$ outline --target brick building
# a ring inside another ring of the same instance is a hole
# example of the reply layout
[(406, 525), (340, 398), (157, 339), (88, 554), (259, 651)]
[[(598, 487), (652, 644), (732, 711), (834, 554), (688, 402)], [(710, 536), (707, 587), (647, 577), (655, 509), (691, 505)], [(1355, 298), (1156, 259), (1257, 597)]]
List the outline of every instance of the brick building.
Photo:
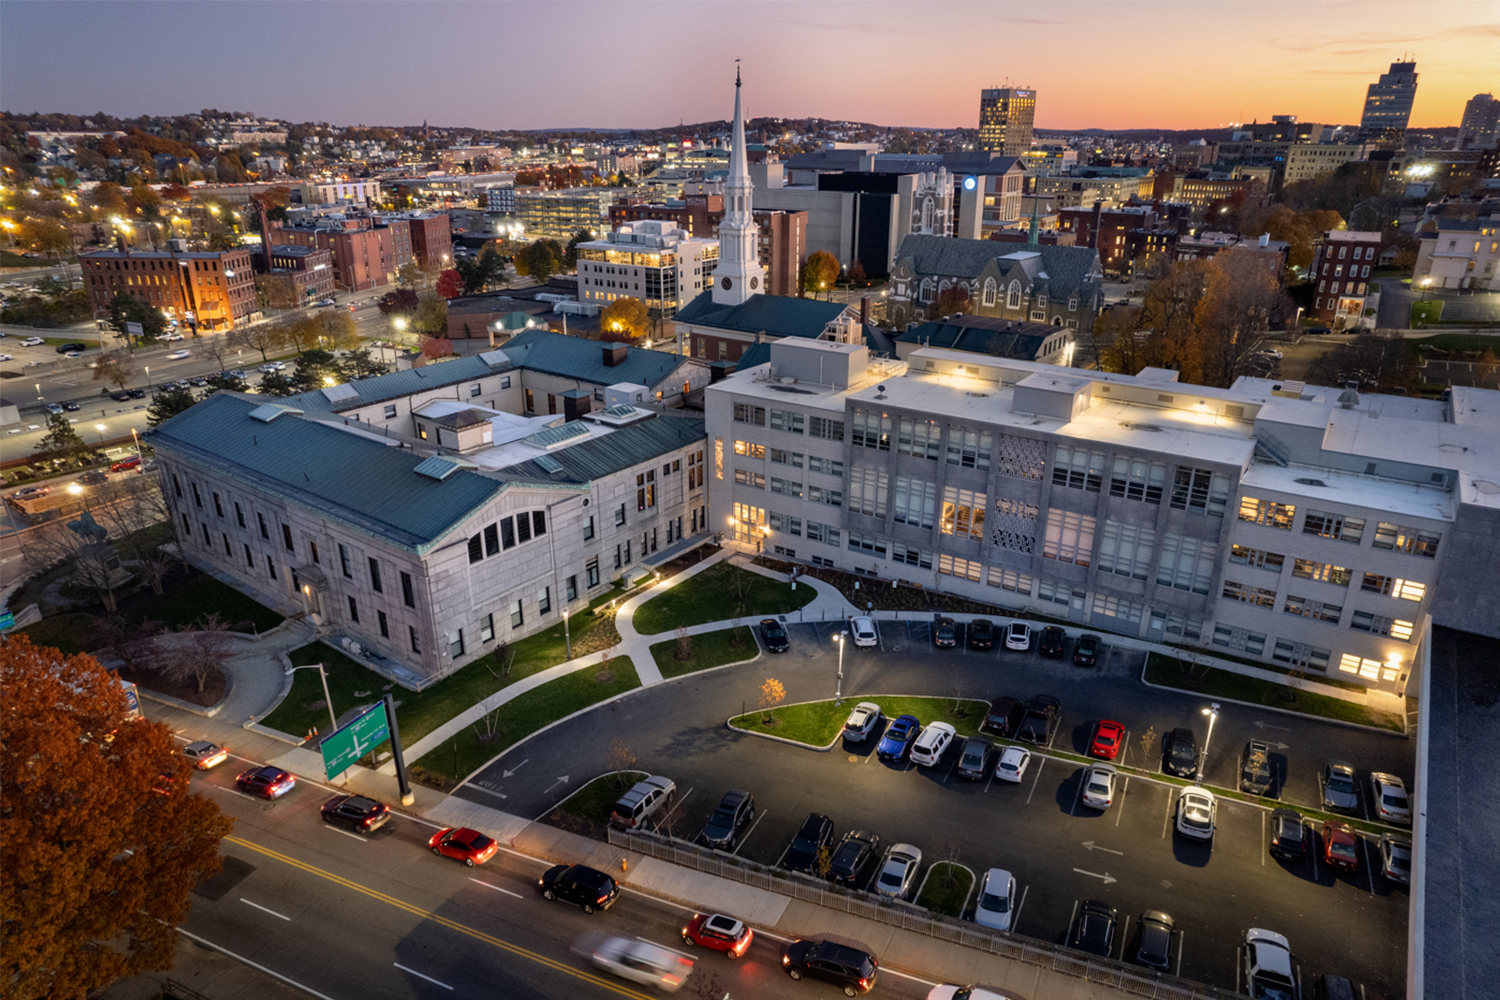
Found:
[(448, 267), (452, 259), (452, 236), (449, 216), (445, 213), (410, 213), (403, 218), (409, 224), (412, 255), (415, 262), (425, 271), (435, 271)]
[(331, 296), (335, 292), (333, 257), (329, 250), (293, 244), (272, 244), (269, 264), (263, 251), (257, 251), (254, 255), (257, 273), (288, 277), (292, 284), (289, 300), (270, 303), (279, 308), (292, 308)]
[(370, 218), (345, 218), (333, 216), (272, 230), (278, 240), (286, 243), (331, 251), (337, 289), (347, 292), (368, 290), (394, 281), (398, 267), (397, 244), (404, 232), (409, 247), (409, 228), (404, 220), (395, 220), (390, 224), (378, 225)]
[(1311, 275), (1317, 282), (1313, 317), (1335, 329), (1352, 328), (1362, 323), (1370, 273), (1381, 250), (1381, 234), (1376, 232), (1346, 231), (1328, 231), (1315, 251)]
[(136, 251), (118, 250), (80, 254), (83, 282), (88, 291), (96, 320), (108, 317), (110, 300), (120, 290), (149, 305), (160, 309), (167, 317), (207, 330), (227, 330), (257, 311), (251, 253), (248, 247), (219, 252)]

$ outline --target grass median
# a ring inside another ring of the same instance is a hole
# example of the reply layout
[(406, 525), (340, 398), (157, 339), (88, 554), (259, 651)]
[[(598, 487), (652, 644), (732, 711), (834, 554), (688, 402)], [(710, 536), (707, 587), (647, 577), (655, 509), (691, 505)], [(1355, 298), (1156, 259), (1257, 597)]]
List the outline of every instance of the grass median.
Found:
[(751, 712), (732, 719), (729, 725), (744, 731), (774, 736), (820, 749), (829, 746), (837, 737), (855, 704), (865, 700), (879, 704), (887, 721), (903, 714), (911, 714), (924, 724), (938, 720), (953, 725), (960, 738), (976, 735), (990, 704), (985, 700), (903, 696), (862, 698), (849, 696), (838, 706), (832, 700), (791, 705), (772, 709), (772, 722), (767, 725), (765, 711)]
[(675, 628), (740, 618), (760, 618), (794, 611), (811, 602), (816, 597), (816, 589), (806, 583), (793, 589), (792, 584), (772, 579), (724, 561), (696, 575), (644, 603), (635, 611), (633, 622), (640, 635), (655, 635)]
[(1404, 732), (1403, 721), (1398, 715), (1373, 710), (1364, 705), (1217, 668), (1196, 667), (1186, 671), (1174, 657), (1152, 651), (1147, 658), (1145, 678), (1149, 683), (1208, 696), (1217, 696), (1269, 707), (1399, 732)]
[(916, 903), (934, 913), (961, 919), (974, 881), (973, 873), (965, 867), (945, 861), (941, 861), (932, 865)]
[(597, 834), (607, 825), (614, 805), (623, 793), (635, 783), (649, 776), (644, 771), (623, 771), (594, 779), (557, 805), (548, 816), (548, 821), (564, 829), (589, 835)]
[(655, 662), (663, 677), (670, 678), (723, 665), (755, 659), (759, 651), (758, 645), (750, 628), (745, 626), (688, 636), (687, 656), (682, 658), (683, 646), (678, 638), (652, 645), (650, 649)]

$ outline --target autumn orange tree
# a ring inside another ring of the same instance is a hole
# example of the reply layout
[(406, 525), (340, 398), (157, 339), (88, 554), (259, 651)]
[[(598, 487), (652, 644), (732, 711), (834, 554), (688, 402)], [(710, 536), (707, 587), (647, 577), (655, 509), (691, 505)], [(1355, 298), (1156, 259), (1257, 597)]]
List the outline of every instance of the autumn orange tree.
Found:
[(839, 276), (841, 268), (837, 258), (827, 251), (819, 250), (809, 254), (803, 266), (803, 291), (819, 295), (832, 287)]
[(640, 299), (630, 296), (622, 296), (607, 304), (599, 314), (600, 329), (603, 334), (621, 335), (631, 340), (635, 340), (644, 336), (648, 329), (650, 318), (648, 309)]
[(6, 791), (0, 817), (0, 912), (5, 940), (0, 996), (7, 998), (84, 996), (124, 976), (172, 967), (177, 925), (187, 916), (191, 887), (220, 869), (219, 844), (233, 824), (212, 802), (188, 791), (189, 765), (176, 753), (170, 729), (160, 723), (130, 717), (124, 692), (113, 676), (88, 655), (63, 656), (57, 649), (33, 646), (24, 635), (0, 639), (0, 786)]

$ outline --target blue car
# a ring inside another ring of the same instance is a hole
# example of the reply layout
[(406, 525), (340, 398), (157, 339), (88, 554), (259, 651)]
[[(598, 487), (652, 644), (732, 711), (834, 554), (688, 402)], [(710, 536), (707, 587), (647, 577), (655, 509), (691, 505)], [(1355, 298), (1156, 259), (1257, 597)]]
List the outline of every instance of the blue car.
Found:
[(877, 747), (877, 756), (884, 760), (898, 761), (903, 758), (920, 731), (920, 724), (917, 718), (909, 714), (904, 714), (891, 721)]

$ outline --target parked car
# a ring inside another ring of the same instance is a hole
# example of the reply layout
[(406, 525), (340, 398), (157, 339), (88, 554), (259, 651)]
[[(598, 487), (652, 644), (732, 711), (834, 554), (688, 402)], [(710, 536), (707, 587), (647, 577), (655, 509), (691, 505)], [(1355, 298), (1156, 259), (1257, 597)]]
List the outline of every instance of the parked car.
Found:
[(1358, 796), (1355, 781), (1355, 772), (1353, 766), (1344, 761), (1331, 759), (1326, 762), (1321, 774), (1322, 804), (1326, 810), (1351, 813), (1358, 808)]
[(111, 472), (127, 471), (138, 468), (141, 464), (141, 459), (137, 456), (132, 456), (113, 463), (110, 468)]
[(824, 981), (840, 987), (848, 997), (868, 992), (874, 986), (878, 973), (878, 963), (874, 955), (866, 948), (840, 943), (824, 938), (794, 939), (783, 947), (782, 966), (792, 980), (799, 980), (805, 977)]
[(661, 992), (674, 993), (680, 988), (694, 966), (694, 960), (671, 950), (636, 937), (594, 934), (583, 936), (572, 949), (592, 961), (594, 965), (622, 979), (652, 987)]
[(850, 619), (850, 630), (856, 647), (865, 648), (872, 648), (878, 646), (878, 634), (873, 619), (866, 616), (856, 616)]
[(620, 888), (612, 877), (598, 870), (581, 865), (565, 865), (560, 864), (551, 868), (538, 879), (538, 887), (543, 897), (550, 901), (554, 899), (572, 903), (581, 907), (585, 913), (592, 914), (599, 910), (607, 910), (618, 897)]
[(468, 828), (446, 828), (439, 831), (429, 839), (429, 848), (436, 855), (462, 861), (469, 867), (485, 863), (498, 851), (499, 846), (497, 842), (481, 832)]
[(208, 741), (195, 741), (182, 748), (181, 753), (197, 770), (209, 770), (228, 759), (228, 750)]
[(1093, 765), (1086, 769), (1083, 775), (1083, 787), (1081, 800), (1085, 806), (1102, 811), (1107, 809), (1112, 803), (1117, 777), (1117, 771), (1114, 765), (1103, 763)]
[(1064, 656), (1066, 641), (1066, 633), (1060, 626), (1048, 625), (1041, 630), (1038, 641), (1038, 652), (1043, 656), (1057, 658)]
[(753, 795), (743, 790), (729, 790), (723, 797), (699, 835), (699, 841), (710, 847), (733, 851), (737, 846), (740, 833), (754, 820), (755, 810)]
[(1061, 720), (1061, 705), (1057, 698), (1047, 695), (1038, 695), (1031, 700), (1015, 738), (1041, 746), (1049, 746)]
[(1250, 928), (1246, 933), (1242, 951), (1242, 966), (1244, 990), (1249, 996), (1258, 1000), (1302, 1000), (1300, 969), (1290, 949), (1289, 941), (1281, 934), (1261, 928)]
[(895, 844), (885, 852), (879, 872), (871, 888), (878, 895), (893, 899), (908, 899), (915, 886), (923, 855), (920, 850), (911, 844)]
[(933, 641), (935, 646), (941, 648), (950, 648), (956, 646), (956, 627), (953, 619), (945, 616), (936, 616), (933, 627)]
[(121, 389), (111, 393), (110, 397), (113, 401), (120, 402), (129, 401), (130, 397), (128, 390)]
[(753, 930), (740, 920), (724, 914), (695, 914), (684, 927), (681, 934), (684, 944), (690, 947), (699, 946), (722, 952), (731, 960), (741, 957), (748, 949), (754, 937)]
[(1069, 946), (1095, 955), (1109, 957), (1112, 952), (1117, 923), (1117, 910), (1102, 902), (1090, 900), (1083, 902), (1075, 919), (1069, 938)]
[(296, 786), (296, 777), (289, 772), (276, 767), (267, 765), (251, 768), (241, 773), (236, 779), (236, 786), (240, 791), (270, 799), (276, 799), (290, 792)]
[(831, 845), (833, 838), (833, 823), (826, 815), (814, 812), (807, 817), (782, 857), (781, 868), (813, 875), (820, 850)]
[(769, 652), (785, 652), (789, 647), (789, 640), (787, 631), (784, 625), (775, 618), (767, 618), (760, 621), (760, 631), (766, 647)]
[(933, 722), (924, 727), (921, 733), (911, 747), (910, 756), (913, 762), (922, 766), (936, 766), (956, 737), (956, 730), (952, 725), (944, 722)]
[(1300, 861), (1305, 855), (1308, 841), (1305, 820), (1301, 814), (1289, 808), (1282, 807), (1274, 810), (1271, 815), (1271, 837), (1269, 850), (1272, 855), (1287, 861)]
[(852, 888), (862, 888), (867, 882), (872, 869), (879, 859), (879, 837), (867, 831), (856, 830), (847, 832), (832, 855), (829, 876), (834, 883)]
[(890, 761), (898, 761), (904, 758), (911, 744), (915, 739), (920, 728), (920, 724), (914, 715), (903, 714), (889, 723), (877, 747), (877, 758)]
[(1005, 646), (1007, 650), (1018, 651), (1029, 651), (1031, 642), (1032, 629), (1029, 624), (1022, 622), (1011, 622), (1005, 629)]
[(1387, 823), (1410, 825), (1412, 817), (1409, 799), (1402, 779), (1395, 775), (1383, 772), (1372, 772), (1370, 776), (1371, 799), (1377, 814), (1376, 818)]
[(1215, 832), (1217, 801), (1213, 794), (1205, 789), (1195, 786), (1183, 790), (1178, 800), (1176, 830), (1182, 835), (1191, 839), (1202, 840), (1211, 840)]
[(1030, 751), (1020, 747), (1008, 746), (1002, 750), (996, 763), (995, 772), (995, 777), (1000, 780), (1012, 783), (1019, 783), (1023, 778), (1031, 756)]
[(1124, 737), (1125, 729), (1122, 724), (1109, 720), (1101, 720), (1095, 724), (1092, 738), (1088, 751), (1089, 755), (1107, 760), (1113, 760), (1117, 758)]
[(1195, 778), (1198, 772), (1198, 755), (1195, 736), (1191, 729), (1179, 727), (1170, 731), (1164, 741), (1163, 754), (1163, 771), (1168, 774), (1185, 778)]
[(1009, 739), (1018, 730), (1025, 713), (1024, 706), (1015, 698), (1002, 696), (992, 700), (985, 718), (979, 727), (982, 732), (987, 732)]
[(136, 388), (126, 390), (127, 394), (130, 399), (142, 399), (146, 397), (146, 391), (147, 390)]
[(1273, 776), (1270, 758), (1270, 745), (1264, 741), (1252, 739), (1248, 741), (1241, 754), (1239, 787), (1241, 791), (1257, 795), (1266, 795), (1271, 789)]
[(1132, 942), (1126, 954), (1131, 962), (1164, 972), (1172, 972), (1179, 939), (1175, 930), (1175, 921), (1163, 911), (1147, 910), (1140, 915)]
[(1322, 835), (1324, 845), (1323, 860), (1327, 865), (1352, 874), (1358, 872), (1360, 866), (1357, 841), (1353, 830), (1347, 823), (1335, 820), (1328, 820), (1324, 825)]
[(975, 618), (968, 625), (968, 643), (971, 649), (982, 650), (992, 649), (994, 638), (994, 629), (993, 622), (984, 618)]
[(1326, 973), (1319, 976), (1313, 983), (1312, 994), (1313, 1000), (1363, 1000), (1366, 994), (1362, 988), (1356, 989), (1355, 985), (1346, 977), (1330, 973)]
[(1403, 834), (1385, 833), (1381, 838), (1379, 845), (1382, 875), (1390, 881), (1404, 885), (1410, 885), (1411, 853), (1411, 839)]
[(615, 804), (610, 817), (610, 824), (626, 830), (639, 828), (654, 814), (673, 800), (675, 796), (675, 784), (671, 779), (660, 776), (651, 776), (633, 785)]
[(882, 716), (880, 706), (869, 702), (862, 702), (857, 704), (846, 721), (843, 732), (844, 738), (851, 742), (864, 742), (875, 730)]
[(979, 737), (970, 737), (964, 743), (956, 770), (959, 776), (973, 780), (981, 780), (988, 775), (988, 767), (991, 745), (989, 741)]
[(360, 833), (372, 833), (386, 824), (392, 818), (389, 805), (363, 796), (353, 795), (338, 795), (321, 805), (321, 816), (325, 823), (342, 825)]
[(1074, 650), (1072, 661), (1075, 665), (1091, 667), (1097, 665), (1098, 658), (1103, 646), (1103, 640), (1098, 634), (1084, 633), (1079, 638)]
[(976, 899), (974, 919), (978, 925), (1006, 931), (1011, 929), (1016, 899), (1016, 882), (1011, 872), (997, 868), (991, 868), (986, 872), (981, 881)]

